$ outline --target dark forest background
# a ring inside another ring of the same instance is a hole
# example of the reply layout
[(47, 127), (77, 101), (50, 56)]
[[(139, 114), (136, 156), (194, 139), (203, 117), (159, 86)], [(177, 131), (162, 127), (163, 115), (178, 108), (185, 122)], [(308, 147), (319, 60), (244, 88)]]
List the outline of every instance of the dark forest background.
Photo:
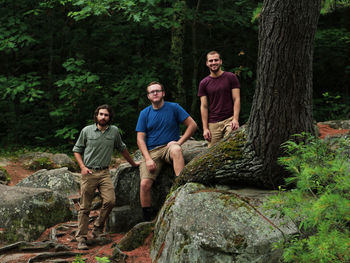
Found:
[[(97, 1), (75, 0), (0, 1), (0, 112), (0, 148), (36, 146), (45, 147), (55, 147), (63, 151), (69, 151), (83, 127), (93, 122), (93, 112), (98, 105), (108, 103), (113, 107), (116, 116), (115, 123), (123, 132), (122, 137), (130, 148), (136, 147), (135, 127), (140, 110), (149, 105), (144, 88), (150, 81), (157, 80), (164, 84), (166, 92), (166, 100), (179, 102), (191, 115), (201, 127), (195, 136), (202, 139), (201, 123), (197, 93), (199, 81), (209, 73), (205, 61), (207, 51), (216, 50), (222, 54), (224, 70), (237, 73), (241, 84), (241, 109), (240, 123), (244, 124), (248, 120), (255, 87), (260, 3), (253, 0), (186, 1), (146, 0), (130, 1), (101, 0)], [(341, 5), (341, 1), (324, 1), (333, 3), (322, 9), (315, 41), (313, 75), (313, 113), (315, 121), (323, 121), (333, 119), (350, 119), (350, 7)]]

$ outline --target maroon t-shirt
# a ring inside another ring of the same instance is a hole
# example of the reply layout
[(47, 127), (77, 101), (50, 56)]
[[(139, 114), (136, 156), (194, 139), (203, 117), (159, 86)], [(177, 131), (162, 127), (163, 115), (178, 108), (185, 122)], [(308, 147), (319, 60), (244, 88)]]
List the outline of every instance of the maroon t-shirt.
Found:
[(226, 119), (233, 116), (233, 108), (232, 89), (240, 88), (240, 84), (236, 75), (230, 72), (224, 72), (220, 77), (214, 78), (210, 76), (205, 77), (199, 84), (198, 97), (207, 96), (209, 105), (209, 112), (208, 123), (215, 123)]

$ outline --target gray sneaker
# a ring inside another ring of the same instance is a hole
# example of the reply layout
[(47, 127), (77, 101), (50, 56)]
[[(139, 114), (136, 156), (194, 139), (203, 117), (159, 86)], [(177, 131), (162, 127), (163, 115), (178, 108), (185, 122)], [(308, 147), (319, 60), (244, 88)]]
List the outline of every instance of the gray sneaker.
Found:
[(86, 243), (86, 240), (82, 240), (78, 242), (78, 247), (77, 245), (78, 250), (88, 250), (88, 247)]

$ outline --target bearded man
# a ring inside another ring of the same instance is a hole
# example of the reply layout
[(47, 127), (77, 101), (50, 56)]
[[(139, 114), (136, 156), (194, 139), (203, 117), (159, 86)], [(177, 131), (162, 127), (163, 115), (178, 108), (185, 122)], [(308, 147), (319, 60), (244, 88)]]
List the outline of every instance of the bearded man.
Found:
[(114, 149), (117, 149), (133, 167), (138, 167), (141, 162), (135, 162), (131, 157), (125, 145), (122, 140), (117, 127), (111, 124), (113, 117), (113, 112), (110, 106), (105, 104), (96, 108), (94, 116), (95, 124), (90, 125), (83, 128), (77, 141), (73, 149), (74, 155), (81, 169), (81, 189), (80, 209), (78, 215), (78, 230), (76, 234), (76, 238), (78, 242), (78, 249), (83, 250), (89, 249), (86, 244), (88, 231), (89, 219), (91, 204), (95, 194), (97, 188), (102, 196), (102, 207), (98, 217), (95, 221), (92, 236), (96, 238), (103, 234), (104, 225), (111, 211), (115, 204), (115, 195), (114, 188), (109, 171), (109, 166)]

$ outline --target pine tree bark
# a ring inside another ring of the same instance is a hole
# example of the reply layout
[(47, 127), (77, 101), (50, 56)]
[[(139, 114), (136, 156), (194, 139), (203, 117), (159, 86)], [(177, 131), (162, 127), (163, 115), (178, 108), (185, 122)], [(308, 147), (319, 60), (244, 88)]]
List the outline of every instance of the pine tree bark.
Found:
[(290, 139), (293, 134), (304, 132), (313, 133), (312, 100), (312, 72), (313, 44), (321, 6), (321, 0), (265, 0), (259, 21), (259, 43), (257, 69), (257, 84), (249, 120), (248, 143), (251, 143), (256, 153), (263, 161), (263, 173), (270, 178), (271, 184), (278, 182), (283, 172), (276, 162), (277, 158), (282, 155), (280, 144)]

